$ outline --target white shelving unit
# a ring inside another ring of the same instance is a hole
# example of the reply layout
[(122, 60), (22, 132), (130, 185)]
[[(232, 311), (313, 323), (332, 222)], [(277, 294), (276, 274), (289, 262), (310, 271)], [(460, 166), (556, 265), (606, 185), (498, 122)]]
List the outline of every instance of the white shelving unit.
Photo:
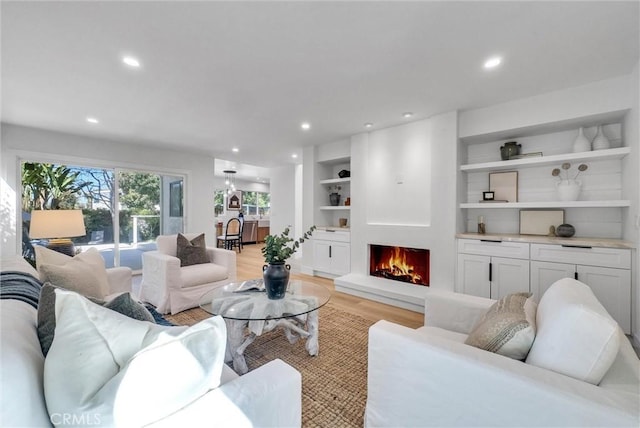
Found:
[(600, 160), (621, 159), (630, 153), (630, 147), (620, 147), (611, 149), (578, 153), (571, 153), (547, 156), (533, 157), (514, 160), (490, 162), (473, 164), (461, 165), (460, 170), (464, 172), (498, 171), (551, 165), (567, 162), (584, 162), (592, 160)]
[(350, 210), (351, 207), (349, 206), (320, 206), (319, 209), (323, 211), (333, 211)]
[[(464, 189), (457, 204), (464, 219), (465, 231), (476, 232), (478, 217), (483, 216), (489, 233), (519, 233), (519, 209), (565, 209), (565, 222), (574, 224), (578, 231), (578, 236), (619, 239), (621, 235), (621, 221), (624, 211), (632, 205), (632, 201), (625, 199), (623, 177), (624, 160), (632, 151), (623, 140), (624, 111), (616, 111), (595, 116), (528, 128), (521, 133), (517, 131), (498, 131), (480, 135), (465, 136), (460, 142), (462, 151), (460, 170)], [(503, 171), (518, 171), (518, 202), (482, 202), (482, 192), (489, 190), (489, 173)], [(582, 183), (582, 190), (578, 201), (560, 201), (556, 189), (558, 178), (551, 175), (552, 168), (560, 168), (564, 162), (573, 165), (568, 172), (562, 171), (562, 178), (576, 176), (578, 164), (586, 163), (589, 170), (579, 173), (579, 179)], [(605, 129), (612, 145), (610, 149), (573, 153), (572, 146), (579, 127), (583, 126), (588, 132), (588, 138), (592, 138), (595, 130), (594, 125), (606, 124)], [(500, 160), (500, 148), (505, 142), (514, 140), (522, 145), (522, 153), (532, 153), (542, 152), (543, 156), (533, 156), (512, 160)]]
[(468, 209), (522, 209), (545, 208), (603, 208), (628, 207), (631, 205), (631, 201), (627, 200), (606, 200), (602, 201), (553, 201), (531, 202), (499, 203), (461, 203), (459, 208)]
[(351, 180), (350, 176), (346, 178), (339, 178), (320, 180), (319, 183), (321, 184), (330, 185), (332, 184), (349, 183)]

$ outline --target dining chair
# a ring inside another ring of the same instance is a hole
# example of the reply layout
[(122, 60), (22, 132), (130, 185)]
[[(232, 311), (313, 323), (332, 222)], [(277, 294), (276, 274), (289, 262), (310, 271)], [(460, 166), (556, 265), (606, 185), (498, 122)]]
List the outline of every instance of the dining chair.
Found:
[(236, 246), (241, 253), (242, 247), (241, 239), (242, 235), (242, 225), (241, 221), (237, 218), (231, 218), (227, 223), (225, 229), (225, 233), (217, 237), (217, 244), (219, 248), (221, 246), (226, 249), (231, 250)]

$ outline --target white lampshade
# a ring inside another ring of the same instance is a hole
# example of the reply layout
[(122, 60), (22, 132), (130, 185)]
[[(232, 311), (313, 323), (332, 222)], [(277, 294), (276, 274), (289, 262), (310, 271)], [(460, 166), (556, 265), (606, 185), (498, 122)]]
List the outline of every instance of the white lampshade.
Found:
[(82, 211), (80, 210), (35, 210), (31, 212), (31, 220), (29, 232), (29, 237), (32, 239), (49, 238), (66, 238), (82, 236), (86, 235), (86, 231)]

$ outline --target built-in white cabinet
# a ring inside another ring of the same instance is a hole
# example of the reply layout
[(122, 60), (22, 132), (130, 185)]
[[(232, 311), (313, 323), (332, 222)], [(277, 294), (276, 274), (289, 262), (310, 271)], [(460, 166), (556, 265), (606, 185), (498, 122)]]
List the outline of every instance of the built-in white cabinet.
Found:
[(539, 300), (550, 285), (559, 279), (567, 277), (575, 278), (590, 286), (595, 295), (609, 313), (620, 325), (626, 334), (631, 332), (631, 250), (627, 249), (591, 247), (580, 247), (538, 244), (531, 244), (531, 290), (535, 297)]
[(463, 293), (494, 299), (498, 299), (512, 293), (523, 292), (529, 292), (529, 245), (521, 243), (502, 242), (459, 239), (458, 244), (458, 261), (457, 290)]
[(346, 231), (329, 229), (315, 231), (312, 238), (314, 259), (313, 268), (316, 274), (332, 276), (343, 275), (350, 272), (350, 233)]
[[(632, 250), (628, 248), (615, 248), (616, 244), (622, 247), (628, 244), (621, 241), (608, 240), (598, 241), (598, 245), (611, 245), (610, 247), (589, 245), (590, 240), (575, 241), (578, 245), (566, 244), (546, 244), (540, 243), (544, 238), (522, 236), (505, 238), (519, 240), (520, 242), (501, 241), (494, 234), (492, 239), (458, 239), (458, 261), (456, 283), (456, 290), (463, 293), (494, 299), (498, 299), (512, 293), (530, 291), (538, 301), (552, 284), (563, 277), (575, 278), (588, 285), (600, 302), (626, 333), (631, 333), (631, 266)], [(546, 242), (553, 242), (553, 238), (549, 238)], [(521, 242), (527, 239), (534, 242)]]

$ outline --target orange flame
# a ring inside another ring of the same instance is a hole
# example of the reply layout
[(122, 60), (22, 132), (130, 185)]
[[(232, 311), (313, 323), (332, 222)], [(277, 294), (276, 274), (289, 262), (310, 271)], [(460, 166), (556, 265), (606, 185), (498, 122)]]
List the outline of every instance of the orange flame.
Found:
[(412, 283), (420, 283), (422, 280), (422, 276), (415, 272), (414, 266), (407, 263), (406, 253), (403, 252), (399, 247), (395, 247), (387, 262), (382, 262), (379, 267), (381, 270), (385, 270), (396, 276), (406, 276), (410, 277)]

